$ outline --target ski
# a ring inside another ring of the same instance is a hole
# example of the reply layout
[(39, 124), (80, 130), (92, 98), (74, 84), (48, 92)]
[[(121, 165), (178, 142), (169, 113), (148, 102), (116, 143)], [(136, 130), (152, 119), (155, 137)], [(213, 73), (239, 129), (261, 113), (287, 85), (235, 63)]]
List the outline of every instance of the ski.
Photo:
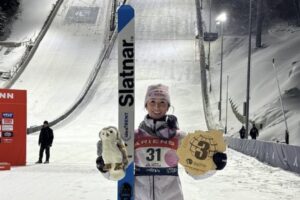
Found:
[(118, 200), (134, 200), (134, 117), (135, 93), (134, 62), (135, 33), (134, 20), (134, 10), (131, 6), (127, 5), (121, 5), (118, 10), (118, 97), (119, 119), (118, 126), (121, 136), (125, 143), (128, 156), (128, 166), (126, 169), (126, 174), (124, 178), (118, 181)]

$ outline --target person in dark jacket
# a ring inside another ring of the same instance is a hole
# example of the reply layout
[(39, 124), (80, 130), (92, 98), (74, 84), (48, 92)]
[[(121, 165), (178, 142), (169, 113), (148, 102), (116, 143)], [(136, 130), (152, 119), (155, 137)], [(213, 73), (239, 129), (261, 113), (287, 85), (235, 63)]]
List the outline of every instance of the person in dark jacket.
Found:
[(259, 134), (258, 130), (255, 125), (254, 123), (253, 126), (250, 131), (250, 134), (251, 138), (255, 140), (258, 136)]
[(239, 131), (240, 135), (240, 138), (243, 139), (245, 138), (245, 135), (246, 131), (244, 126), (242, 126), (242, 127)]
[(53, 131), (49, 126), (48, 121), (44, 121), (43, 126), (40, 132), (38, 144), (40, 145), (39, 158), (39, 160), (35, 163), (42, 163), (43, 154), (44, 150), (46, 154), (46, 159), (44, 163), (49, 163), (50, 153), (50, 147), (52, 146), (53, 138), (54, 138)]

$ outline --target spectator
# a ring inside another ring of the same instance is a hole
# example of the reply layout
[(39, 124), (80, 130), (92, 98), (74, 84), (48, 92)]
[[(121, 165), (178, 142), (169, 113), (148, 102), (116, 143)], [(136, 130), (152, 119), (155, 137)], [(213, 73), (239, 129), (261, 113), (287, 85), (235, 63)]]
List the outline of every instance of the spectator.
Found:
[(245, 137), (246, 131), (244, 126), (244, 124), (240, 130), (239, 131), (241, 140), (242, 139), (246, 138)]
[(40, 145), (39, 158), (39, 160), (35, 163), (42, 163), (43, 154), (44, 150), (46, 154), (46, 159), (44, 163), (49, 163), (50, 153), (50, 148), (52, 145), (53, 140), (54, 136), (53, 135), (53, 131), (49, 126), (48, 121), (44, 121), (43, 126), (40, 132), (38, 144)]
[(287, 129), (285, 132), (285, 140), (286, 144), (289, 144), (289, 131)]
[(253, 126), (250, 131), (250, 134), (251, 138), (255, 140), (258, 136), (259, 134), (258, 130), (255, 125), (254, 123)]

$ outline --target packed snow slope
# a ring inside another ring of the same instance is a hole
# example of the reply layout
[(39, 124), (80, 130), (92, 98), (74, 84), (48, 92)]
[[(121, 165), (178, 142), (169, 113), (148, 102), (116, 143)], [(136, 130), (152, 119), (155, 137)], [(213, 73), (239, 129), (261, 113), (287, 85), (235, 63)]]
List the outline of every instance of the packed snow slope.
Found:
[[(94, 84), (81, 106), (66, 120), (54, 127), (55, 138), (51, 153), (50, 164), (34, 164), (38, 157), (38, 133), (28, 135), (27, 147), (27, 167), (15, 167), (8, 171), (0, 172), (0, 187), (2, 192), (0, 200), (21, 200), (25, 199), (36, 200), (45, 199), (72, 200), (76, 199), (97, 200), (115, 200), (117, 195), (116, 182), (106, 180), (95, 168), (96, 148), (99, 130), (105, 126), (112, 125), (117, 125), (117, 46), (115, 45), (111, 54), (102, 67)], [(149, 84), (162, 83), (169, 85), (173, 108), (169, 111), (178, 117), (180, 129), (188, 132), (197, 129), (206, 130), (201, 94), (199, 61), (197, 57), (197, 46), (194, 33), (195, 29), (195, 5), (193, 1), (187, 0), (135, 0), (130, 2), (136, 12), (135, 18), (136, 22), (136, 127), (146, 113), (144, 106), (144, 95)], [(265, 165), (254, 159), (228, 149), (228, 166), (223, 170), (208, 178), (197, 181), (188, 176), (182, 168), (179, 169), (183, 191), (186, 200), (222, 200), (227, 199), (240, 200), (242, 194), (244, 200), (255, 200), (284, 199), (293, 200), (300, 195), (300, 179), (298, 175)], [(68, 106), (69, 102), (53, 98), (53, 102)], [(54, 116), (57, 112), (47, 107), (46, 111)], [(35, 114), (29, 110), (28, 115)], [(86, 55), (91, 52), (81, 52)], [(52, 84), (61, 84), (57, 81)], [(49, 93), (53, 92), (49, 87)]]
[(40, 125), (42, 121), (46, 119), (50, 121), (62, 114), (73, 105), (76, 100), (83, 91), (85, 85), (91, 73), (94, 68), (107, 40), (106, 38), (110, 15), (111, 1), (107, 0), (96, 0), (88, 2), (73, 0), (65, 0), (52, 24), (31, 61), (16, 83), (11, 87), (15, 89), (26, 89), (28, 96), (28, 126)]

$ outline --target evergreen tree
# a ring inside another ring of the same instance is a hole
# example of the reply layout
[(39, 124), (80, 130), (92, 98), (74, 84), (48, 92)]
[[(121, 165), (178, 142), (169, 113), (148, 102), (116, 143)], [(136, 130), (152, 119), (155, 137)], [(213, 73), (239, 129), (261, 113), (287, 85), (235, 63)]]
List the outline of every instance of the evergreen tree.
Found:
[(296, 24), (297, 22), (297, 26), (300, 26), (300, 4), (299, 0), (294, 0), (295, 7), (296, 11), (297, 20)]
[(9, 33), (8, 26), (7, 26), (10, 20), (14, 15), (17, 11), (20, 3), (19, 4), (19, 0), (1, 0), (0, 3), (0, 32), (1, 40), (5, 39), (5, 35), (7, 35), (8, 31)]
[(19, 0), (1, 0), (0, 4), (0, 8), (1, 7), (3, 12), (4, 12), (9, 16), (11, 16), (15, 14), (19, 6)]
[(7, 18), (5, 13), (1, 10), (1, 7), (0, 9), (0, 36), (3, 36), (5, 31), (5, 26), (7, 22)]

